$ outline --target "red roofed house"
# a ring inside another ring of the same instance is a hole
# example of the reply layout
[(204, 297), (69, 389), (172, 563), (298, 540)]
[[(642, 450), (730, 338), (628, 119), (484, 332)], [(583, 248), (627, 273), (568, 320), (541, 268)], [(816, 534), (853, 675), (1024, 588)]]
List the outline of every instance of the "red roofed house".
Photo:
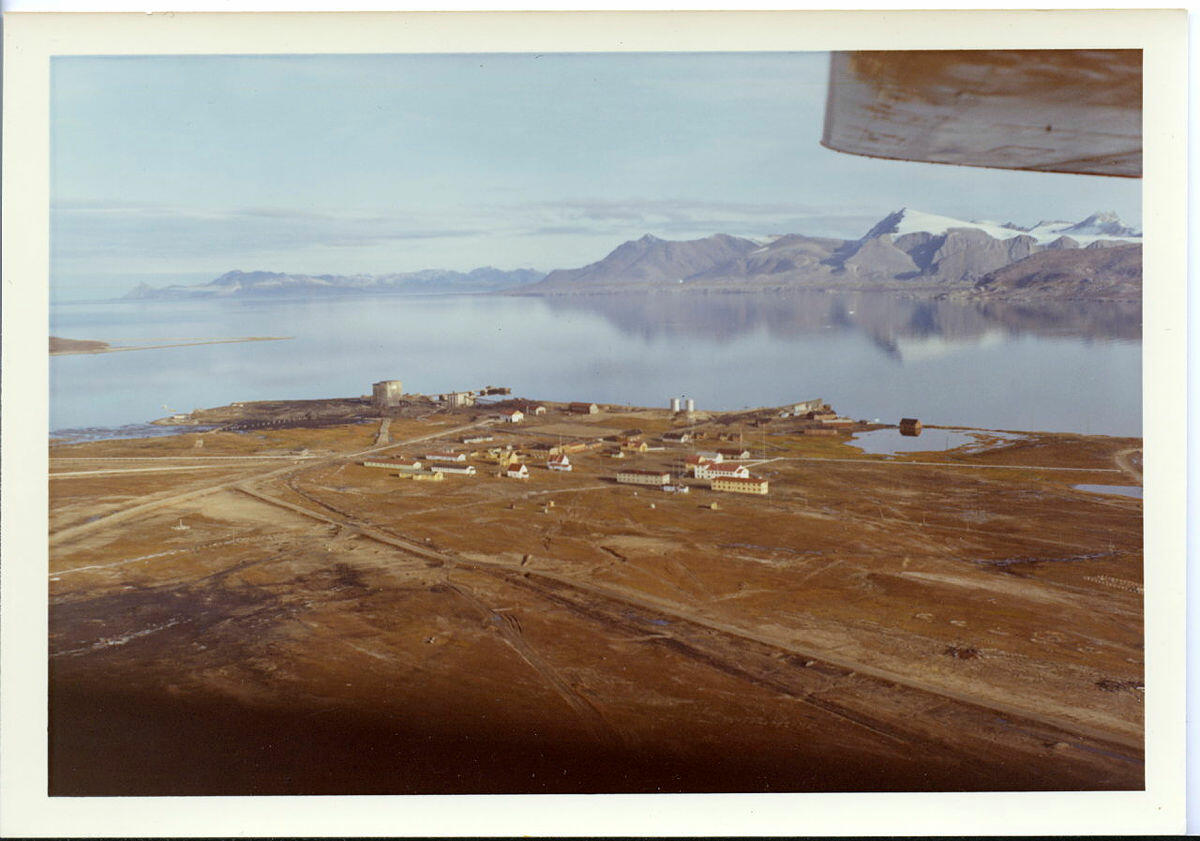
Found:
[(529, 472), (527, 466), (522, 463), (511, 463), (505, 473), (506, 478), (529, 479)]
[(743, 465), (719, 463), (706, 463), (696, 467), (694, 474), (697, 478), (706, 479), (734, 477), (741, 478), (749, 478), (749, 469)]
[(552, 470), (569, 472), (573, 469), (567, 454), (551, 455), (548, 461), (548, 468)]

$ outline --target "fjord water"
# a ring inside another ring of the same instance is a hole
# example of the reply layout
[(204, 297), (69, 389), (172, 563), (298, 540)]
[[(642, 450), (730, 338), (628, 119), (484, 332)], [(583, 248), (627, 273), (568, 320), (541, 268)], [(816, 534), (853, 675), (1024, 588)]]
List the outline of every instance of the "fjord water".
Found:
[(517, 394), (545, 400), (580, 400), (666, 407), (668, 396), (686, 394), (699, 408), (733, 410), (820, 397), (848, 416), (892, 422), (909, 415), (929, 424), (1135, 436), (1141, 435), (1141, 309), (1137, 304), (1059, 302), (1020, 305), (911, 298), (890, 294), (805, 292), (782, 294), (661, 294), (545, 297), (471, 296), (383, 296), (322, 299), (55, 303), (51, 312), (51, 335), (122, 345), (266, 335), (295, 337), (286, 341), (207, 345), (51, 358), (51, 430), (125, 427), (173, 413), (249, 400), (322, 398), (368, 394), (374, 380), (402, 379), (408, 392), (434, 393), (506, 384)]

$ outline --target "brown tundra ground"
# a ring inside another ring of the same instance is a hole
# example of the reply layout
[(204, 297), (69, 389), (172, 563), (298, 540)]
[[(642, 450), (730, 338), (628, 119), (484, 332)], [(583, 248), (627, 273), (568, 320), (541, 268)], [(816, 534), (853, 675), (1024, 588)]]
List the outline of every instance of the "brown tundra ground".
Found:
[[(772, 481), (766, 498), (715, 493), (696, 480), (686, 496), (613, 483), (618, 466), (668, 467), (690, 451), (690, 445), (613, 460), (594, 452), (572, 455), (573, 472), (551, 472), (531, 453), (528, 481), (499, 478), (497, 465), (475, 456), (478, 475), (419, 482), (361, 464), (378, 431), (373, 423), (251, 433), (218, 432), (50, 447), (50, 794), (58, 795), (309, 794), (1135, 789), (1143, 787), (1142, 500), (1075, 490), (1074, 484), (1139, 484), (1139, 440), (1030, 433), (1013, 440), (980, 433), (972, 447), (889, 457), (866, 455), (846, 439), (796, 435), (775, 421), (750, 435), (751, 471)], [(671, 424), (663, 411), (567, 418), (554, 414), (487, 432), (520, 448), (638, 427), (651, 443)], [(419, 455), (457, 442), (481, 419), (466, 411), (391, 422), (385, 454)]]

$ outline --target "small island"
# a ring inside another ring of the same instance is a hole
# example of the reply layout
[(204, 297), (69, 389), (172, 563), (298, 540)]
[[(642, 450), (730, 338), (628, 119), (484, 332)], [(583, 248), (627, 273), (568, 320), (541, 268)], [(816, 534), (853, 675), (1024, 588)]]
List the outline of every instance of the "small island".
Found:
[(110, 353), (202, 345), (237, 343), (265, 341), (278, 341), (294, 338), (289, 336), (264, 336), (179, 340), (171, 340), (166, 343), (132, 345), (115, 347), (104, 341), (92, 340), (75, 340), (49, 336), (49, 355), (89, 354)]
[(108, 350), (110, 346), (107, 342), (92, 340), (80, 340), (49, 336), (49, 351), (51, 355), (59, 355), (102, 352)]

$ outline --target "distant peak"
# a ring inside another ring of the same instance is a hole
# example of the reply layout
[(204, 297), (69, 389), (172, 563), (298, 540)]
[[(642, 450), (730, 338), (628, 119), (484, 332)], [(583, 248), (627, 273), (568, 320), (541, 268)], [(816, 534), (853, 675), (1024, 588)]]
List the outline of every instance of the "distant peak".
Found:
[(639, 242), (651, 243), (662, 242), (663, 240), (649, 233), (647, 233), (640, 238)]

